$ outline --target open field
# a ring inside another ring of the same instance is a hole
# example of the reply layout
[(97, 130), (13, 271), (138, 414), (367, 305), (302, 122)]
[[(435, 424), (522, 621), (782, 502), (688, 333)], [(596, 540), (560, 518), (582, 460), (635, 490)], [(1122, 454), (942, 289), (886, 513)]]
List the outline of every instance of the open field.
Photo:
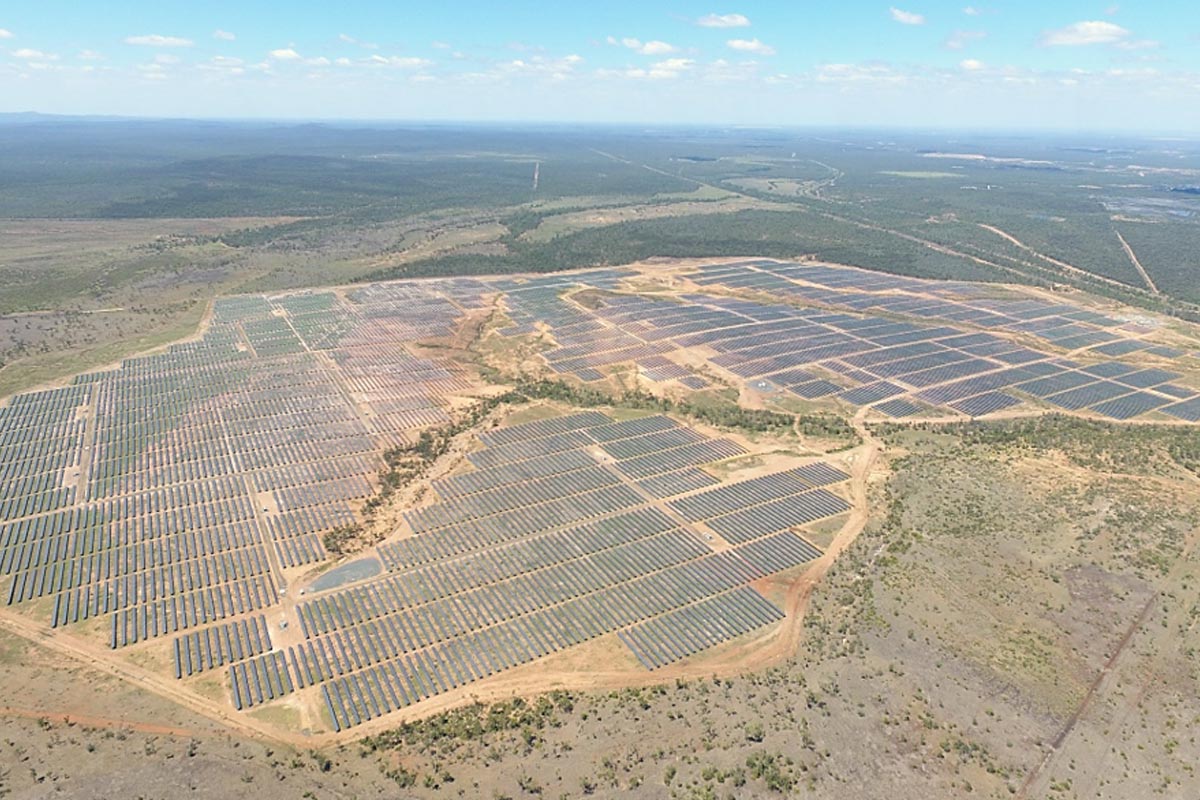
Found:
[(934, 171), (926, 171), (910, 170), (906, 171), (888, 170), (884, 170), (879, 174), (902, 178), (925, 179), (957, 178), (961, 176), (955, 173)]
[(763, 208), (764, 204), (754, 199), (734, 196), (726, 198), (716, 198), (693, 202), (666, 202), (644, 205), (607, 207), (552, 215), (544, 217), (536, 227), (521, 234), (521, 240), (532, 242), (544, 242), (582, 230), (605, 227), (631, 220), (649, 220), (661, 218), (701, 216), (728, 214), (754, 208)]

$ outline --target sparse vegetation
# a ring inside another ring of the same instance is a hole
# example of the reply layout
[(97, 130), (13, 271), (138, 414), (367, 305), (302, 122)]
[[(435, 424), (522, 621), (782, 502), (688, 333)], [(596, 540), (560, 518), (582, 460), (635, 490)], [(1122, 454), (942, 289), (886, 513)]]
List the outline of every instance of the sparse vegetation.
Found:
[[(480, 797), (639, 796), (693, 798), (757, 796), (958, 797), (1028, 797), (1186, 796), (1195, 782), (1199, 626), (1200, 435), (1193, 426), (1103, 423), (1051, 414), (996, 422), (887, 424), (869, 430), (884, 446), (884, 464), (854, 488), (870, 494), (871, 521), (815, 587), (772, 578), (754, 584), (779, 606), (806, 613), (798, 648), (736, 675), (736, 648), (710, 677), (688, 664), (645, 685), (613, 689), (612, 672), (549, 694), (467, 704), (348, 743), (311, 749), (323, 709), (288, 707), (289, 717), (313, 728), (284, 746), (245, 739), (144, 690), (64, 659), (89, 654), (60, 629), (36, 642), (0, 635), (0, 665), (8, 695), (0, 744), (0, 795), (68, 793), (84, 786), (106, 796), (214, 795)], [(926, 140), (850, 135), (835, 143), (777, 132), (631, 134), (363, 130), (243, 128), (237, 135), (168, 122), (151, 134), (134, 123), (76, 123), (105, 140), (102, 170), (95, 150), (46, 138), (56, 125), (0, 126), (0, 213), (11, 217), (0, 262), (0, 395), (111, 361), (194, 332), (212, 296), (364, 279), (551, 271), (662, 256), (812, 256), (912, 275), (1079, 289), (1182, 319), (1197, 319), (1193, 218), (1150, 221), (1167, 186), (1129, 185), (1123, 169), (1107, 169), (1105, 153), (1054, 153), (1055, 169), (1020, 169), (968, 162), (944, 174), (923, 169)], [(343, 525), (321, 536), (330, 555), (348, 555), (378, 542), (397, 497), (420, 483), (498, 410), (533, 405), (669, 414), (803, 454), (859, 446), (859, 429), (838, 413), (744, 408), (727, 387), (673, 397), (634, 389), (602, 389), (477, 365), (505, 392), (456, 409), (452, 420), (384, 453), (377, 493), (365, 501), (368, 525)], [(121, 674), (169, 670), (171, 639), (139, 641), (112, 657)], [(1154, 295), (1112, 242), (1118, 223), (1164, 291)], [(194, 698), (224, 698), (229, 673), (214, 669), (193, 680)], [(114, 618), (101, 613), (73, 629), (102, 638)], [(611, 659), (611, 635), (580, 658)], [(422, 157), (377, 158), (400, 141)], [(1000, 174), (1004, 194), (967, 190)], [(531, 199), (529, 166), (537, 161), (544, 177)], [(1029, 245), (1018, 247), (981, 224), (995, 225)], [(1083, 275), (1056, 265), (1047, 256), (1087, 266)], [(1175, 335), (1156, 317), (1149, 339)], [(49, 597), (31, 610), (50, 613)], [(29, 622), (12, 611), (14, 630)]]
[(734, 402), (701, 403), (692, 401), (678, 401), (641, 391), (630, 391), (614, 396), (600, 390), (569, 384), (563, 381), (522, 379), (517, 382), (517, 393), (527, 398), (546, 399), (582, 407), (611, 406), (673, 414), (694, 419), (717, 427), (732, 428), (753, 433), (785, 433), (797, 428), (805, 435), (843, 441), (847, 447), (859, 441), (857, 433), (843, 418), (832, 413), (791, 415), (767, 410), (747, 409)]

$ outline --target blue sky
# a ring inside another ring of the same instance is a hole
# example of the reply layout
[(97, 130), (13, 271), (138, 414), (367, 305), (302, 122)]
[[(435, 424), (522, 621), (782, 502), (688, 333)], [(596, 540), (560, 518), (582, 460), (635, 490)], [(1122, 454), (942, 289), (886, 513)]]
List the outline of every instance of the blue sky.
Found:
[(158, 116), (558, 121), (1110, 129), (1193, 131), (1200, 125), (1200, 4), (1191, 0), (946, 2), (941, 0), (736, 2), (554, 2), (447, 0), (440, 2), (254, 2), (6, 0), (0, 7), (0, 111)]

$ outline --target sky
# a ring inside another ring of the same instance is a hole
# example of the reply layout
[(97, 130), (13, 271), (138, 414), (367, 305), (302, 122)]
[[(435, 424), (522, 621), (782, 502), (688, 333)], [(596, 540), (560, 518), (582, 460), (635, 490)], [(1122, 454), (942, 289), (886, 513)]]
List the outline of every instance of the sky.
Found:
[(979, 0), (979, 4), (938, 0), (758, 0), (751, 2), (452, 0), (337, 0), (262, 1), (6, 0), (0, 4), (0, 111), (166, 117), (498, 121), (785, 126), (850, 126), (1104, 130), (1194, 132), (1200, 129), (1200, 2), (1193, 0), (1086, 1), (1068, 0)]

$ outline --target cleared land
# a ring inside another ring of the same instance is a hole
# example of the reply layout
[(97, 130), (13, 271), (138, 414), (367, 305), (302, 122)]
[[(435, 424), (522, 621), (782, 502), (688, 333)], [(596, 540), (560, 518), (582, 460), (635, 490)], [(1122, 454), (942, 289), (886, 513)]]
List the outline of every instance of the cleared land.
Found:
[[(812, 594), (794, 656), (743, 675), (713, 678), (711, 671), (626, 690), (572, 691), (457, 708), (320, 754), (231, 736), (216, 725), (120, 681), (75, 666), (40, 646), (0, 634), (3, 676), (22, 708), (0, 710), (7, 732), (8, 786), (19, 797), (146, 793), (169, 796), (187, 786), (204, 798), (256, 791), (325, 797), (494, 795), (685, 797), (826, 795), (870, 798), (1013, 797), (1033, 775), (1026, 797), (1090, 797), (1107, 786), (1113, 797), (1188, 796), (1197, 752), (1185, 729), (1198, 712), (1194, 690), (1197, 510), (1194, 474), (1182, 457), (1191, 428), (1131, 427), (1054, 416), (992, 424), (878, 427), (867, 432), (887, 448), (867, 482), (872, 523), (845, 550)], [(789, 579), (775, 579), (764, 590), (777, 603)], [(57, 715), (65, 704), (80, 716), (68, 722)], [(727, 654), (735, 663), (751, 651), (738, 647)]]
[[(377, 731), (482, 697), (637, 684), (778, 663), (796, 648), (808, 594), (866, 521), (867, 483), (880, 446), (866, 424), (889, 419), (952, 423), (976, 417), (1037, 416), (1048, 410), (1189, 429), (1200, 416), (1189, 332), (1079, 298), (1021, 289), (888, 276), (835, 265), (757, 259), (617, 268), (548, 276), (394, 282), (335, 290), (221, 298), (200, 337), (53, 389), (15, 396), (0, 411), (5, 463), (0, 506), (5, 625), (184, 704), (248, 731), (298, 743)], [(550, 400), (505, 422), (506, 413), (538, 396)], [(354, 553), (333, 571), (331, 554)]]

